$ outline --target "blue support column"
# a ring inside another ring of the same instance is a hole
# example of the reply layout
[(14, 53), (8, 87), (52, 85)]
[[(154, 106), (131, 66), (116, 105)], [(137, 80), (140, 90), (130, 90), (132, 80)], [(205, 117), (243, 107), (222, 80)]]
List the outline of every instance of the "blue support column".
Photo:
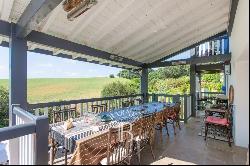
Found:
[(142, 68), (141, 81), (141, 94), (143, 94), (143, 103), (149, 102), (148, 101), (148, 68)]
[[(20, 39), (16, 37), (16, 32), (15, 30), (16, 28), (14, 24), (12, 24), (11, 29), (11, 33), (9, 45), (9, 66), (10, 72), (9, 77), (9, 126), (15, 126), (16, 124), (16, 116), (13, 112), (13, 110), (12, 106), (15, 104), (19, 104), (23, 109), (27, 109), (27, 41), (24, 39)], [(10, 161), (9, 160), (10, 165), (15, 164), (19, 164), (19, 139), (17, 138), (9, 141)]]
[(190, 66), (190, 88), (191, 100), (192, 116), (195, 117), (196, 115), (196, 64), (195, 66), (194, 64)]
[[(27, 107), (27, 41), (24, 39), (20, 39), (16, 37), (15, 27), (14, 23), (11, 27), (11, 32), (9, 50), (9, 67), (10, 71), (9, 78), (10, 76), (9, 83), (9, 97), (10, 101), (9, 102), (10, 106), (10, 110), (12, 110), (11, 105), (16, 104), (20, 104), (21, 108), (26, 109)], [(15, 125), (15, 121), (14, 116), (12, 119), (12, 113), (10, 113), (10, 118), (9, 116), (10, 121), (10, 125)]]

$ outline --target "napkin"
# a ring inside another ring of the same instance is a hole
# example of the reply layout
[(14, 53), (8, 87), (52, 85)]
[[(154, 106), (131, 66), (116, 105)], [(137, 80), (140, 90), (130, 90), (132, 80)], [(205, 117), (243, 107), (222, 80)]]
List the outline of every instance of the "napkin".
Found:
[(68, 130), (74, 127), (73, 124), (73, 119), (71, 118), (69, 119), (65, 122), (63, 127), (64, 127), (65, 130)]

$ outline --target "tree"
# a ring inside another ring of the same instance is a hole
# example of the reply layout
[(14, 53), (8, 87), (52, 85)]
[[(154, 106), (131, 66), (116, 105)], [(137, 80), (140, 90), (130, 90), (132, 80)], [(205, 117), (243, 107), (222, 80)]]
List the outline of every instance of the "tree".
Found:
[(114, 74), (110, 74), (109, 77), (111, 78), (115, 78)]
[(202, 80), (201, 84), (201, 88), (205, 88), (209, 90), (210, 91), (216, 91), (221, 92), (222, 90), (223, 82), (221, 81), (221, 77), (220, 73), (217, 73), (213, 74), (203, 74), (201, 80)]
[(189, 66), (187, 65), (180, 65), (176, 66), (170, 66), (162, 68), (160, 68), (156, 70), (152, 71), (154, 72), (149, 73), (149, 78), (150, 80), (155, 79), (163, 79), (174, 78), (178, 78), (184, 76), (189, 76)]
[(151, 93), (168, 94), (182, 94), (189, 93), (190, 90), (189, 77), (185, 76), (182, 77), (174, 79), (176, 78), (174, 78), (154, 80), (151, 80), (149, 84), (149, 92)]
[(135, 78), (139, 78), (139, 72), (134, 71), (134, 72), (127, 70), (122, 70), (116, 75), (121, 78), (131, 79)]
[(0, 128), (3, 127), (9, 126), (8, 125), (9, 105), (9, 97), (8, 90), (3, 87), (0, 87)]
[(136, 86), (131, 83), (132, 82), (128, 83), (129, 82), (122, 83), (119, 81), (115, 81), (117, 82), (113, 82), (109, 84), (104, 87), (101, 93), (102, 97), (106, 97), (119, 96), (123, 96), (130, 95), (138, 93), (137, 92)]

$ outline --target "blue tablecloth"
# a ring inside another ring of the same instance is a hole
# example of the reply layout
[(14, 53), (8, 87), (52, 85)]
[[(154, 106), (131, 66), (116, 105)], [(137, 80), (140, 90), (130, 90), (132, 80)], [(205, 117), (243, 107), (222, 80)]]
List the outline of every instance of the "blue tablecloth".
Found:
[(156, 112), (162, 111), (165, 107), (175, 105), (172, 103), (167, 103), (151, 102), (153, 103), (148, 103), (141, 105), (124, 108), (118, 109), (116, 109), (110, 112), (104, 112), (99, 114), (100, 118), (104, 120), (107, 119), (111, 120), (112, 121), (119, 121), (117, 122), (126, 121), (134, 121), (139, 118), (143, 116), (143, 115), (152, 114)]

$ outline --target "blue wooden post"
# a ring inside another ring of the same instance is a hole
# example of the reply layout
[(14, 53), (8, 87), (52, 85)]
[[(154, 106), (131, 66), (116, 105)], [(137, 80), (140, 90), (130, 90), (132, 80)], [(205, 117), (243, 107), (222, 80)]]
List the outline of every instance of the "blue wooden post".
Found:
[(188, 119), (187, 110), (187, 95), (184, 95), (184, 123), (186, 124)]
[[(9, 65), (10, 72), (9, 77), (10, 75), (9, 84), (9, 95), (10, 99), (9, 104), (10, 102), (10, 107), (14, 104), (19, 104), (21, 108), (26, 109), (27, 107), (27, 41), (24, 39), (20, 39), (16, 37), (15, 28), (16, 30), (14, 23), (11, 28), (11, 32), (9, 50)], [(10, 125), (15, 125), (15, 117), (11, 117), (14, 115), (11, 112), (9, 117), (10, 121)]]
[[(9, 45), (9, 65), (10, 72), (9, 77), (9, 126), (13, 126), (16, 125), (16, 117), (13, 113), (13, 107), (12, 109), (13, 104), (18, 104), (24, 109), (28, 108), (27, 107), (27, 41), (24, 39), (20, 39), (16, 37), (16, 28), (14, 24), (12, 24), (11, 29), (11, 33)], [(18, 164), (19, 162), (19, 139), (12, 139), (14, 140), (10, 140), (9, 144), (10, 156), (10, 164)]]
[(142, 68), (141, 81), (141, 94), (143, 94), (143, 103), (146, 103), (148, 100), (148, 68)]
[(192, 111), (192, 116), (195, 117), (196, 115), (196, 65), (193, 65), (193, 63), (190, 67), (190, 93), (192, 97), (191, 105)]
[(47, 165), (48, 163), (48, 140), (49, 128), (49, 124), (48, 117), (46, 116), (41, 116), (43, 117), (38, 117), (36, 120), (36, 141), (35, 158), (35, 164), (38, 165)]

